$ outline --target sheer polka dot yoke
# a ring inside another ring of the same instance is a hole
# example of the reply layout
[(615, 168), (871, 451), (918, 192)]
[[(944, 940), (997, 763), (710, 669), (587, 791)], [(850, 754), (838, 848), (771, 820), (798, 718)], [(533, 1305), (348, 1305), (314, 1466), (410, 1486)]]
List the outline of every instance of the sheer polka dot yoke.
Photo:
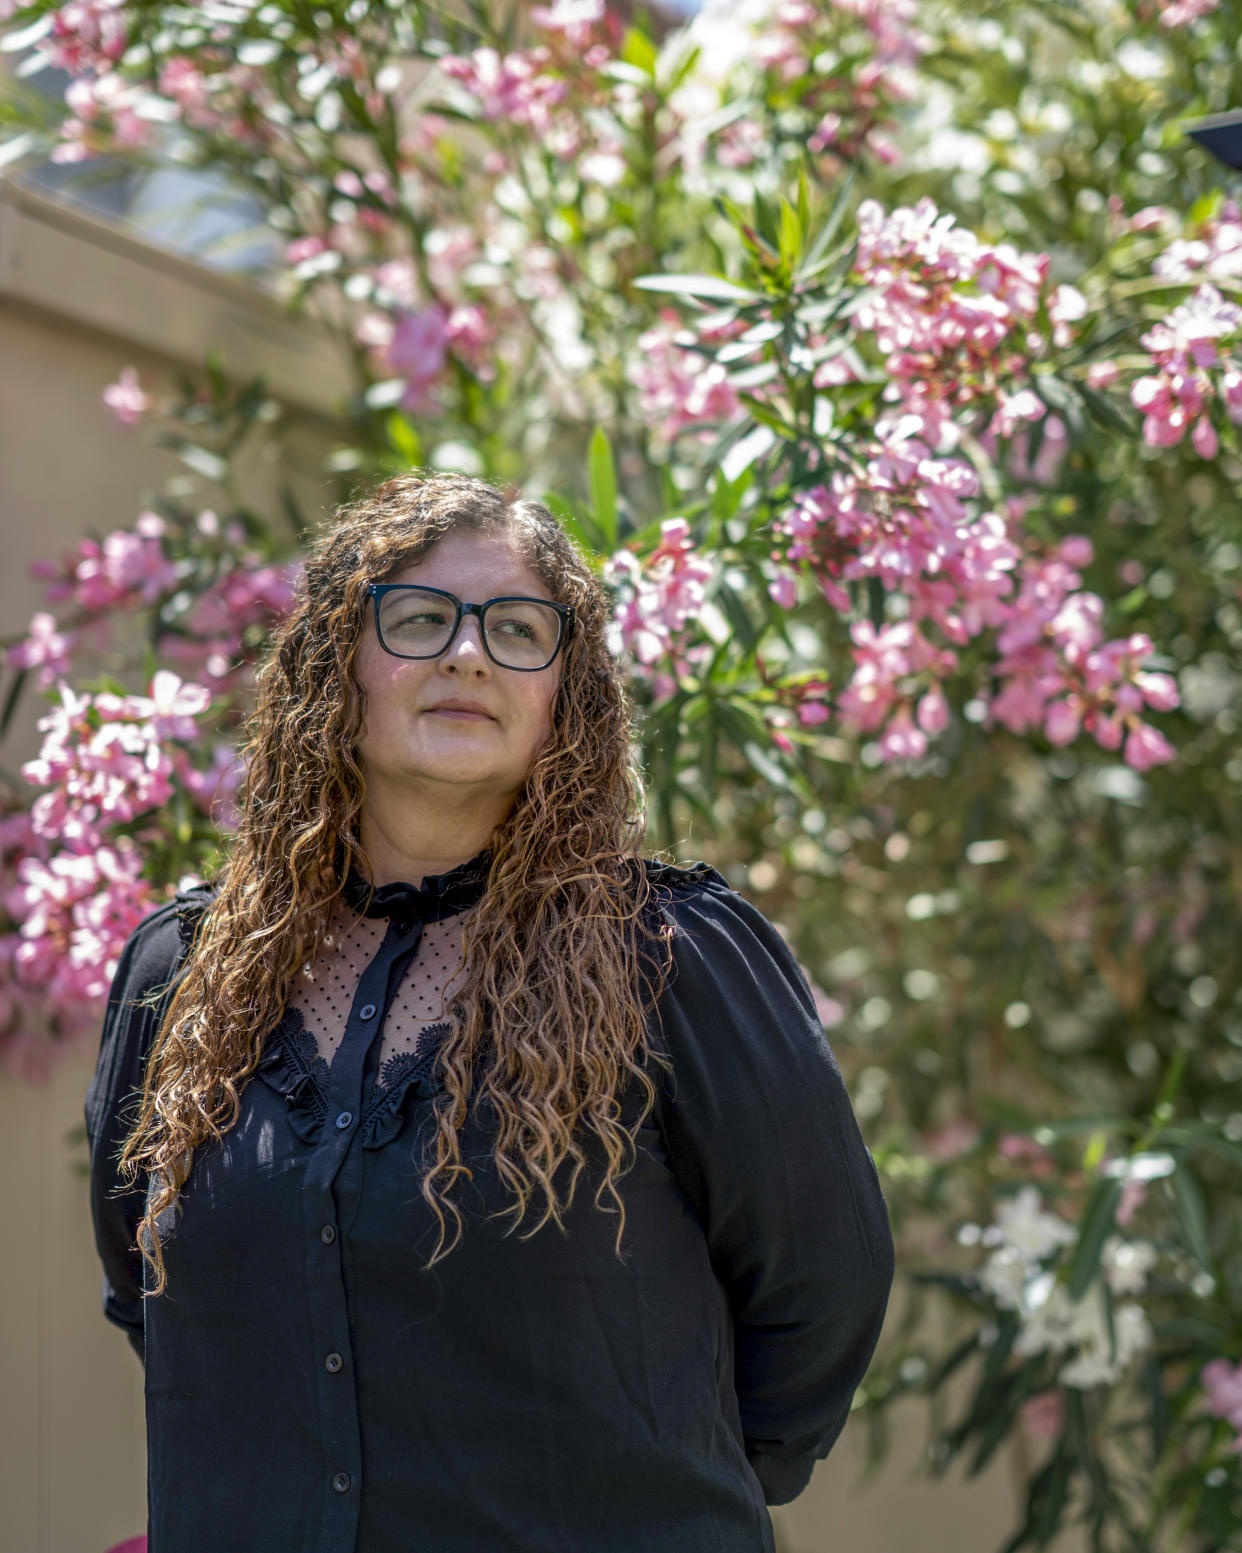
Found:
[[(359, 980), (384, 941), (387, 919), (361, 916), (338, 906), (329, 930), (330, 942), (325, 942), (315, 960), (297, 979), (289, 1003), (301, 1013), (307, 1032), (313, 1037), (318, 1056), (330, 1064), (341, 1042)], [(419, 1053), (426, 1033), (449, 1019), (453, 988), (460, 983), (463, 930), (469, 911), (423, 924), (421, 939), (384, 1020), (379, 1058), (381, 1069), (394, 1055)]]

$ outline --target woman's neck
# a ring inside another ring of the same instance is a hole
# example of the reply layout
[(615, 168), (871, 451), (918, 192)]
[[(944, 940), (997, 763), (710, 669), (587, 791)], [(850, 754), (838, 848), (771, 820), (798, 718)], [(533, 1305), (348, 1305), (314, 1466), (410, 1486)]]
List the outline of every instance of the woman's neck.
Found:
[(443, 874), (486, 849), (495, 831), (510, 810), (512, 799), (482, 804), (476, 797), (466, 803), (431, 805), (425, 802), (390, 804), (373, 800), (370, 792), (360, 820), (360, 840), (371, 865), (375, 887), (403, 881), (419, 886), (424, 878)]

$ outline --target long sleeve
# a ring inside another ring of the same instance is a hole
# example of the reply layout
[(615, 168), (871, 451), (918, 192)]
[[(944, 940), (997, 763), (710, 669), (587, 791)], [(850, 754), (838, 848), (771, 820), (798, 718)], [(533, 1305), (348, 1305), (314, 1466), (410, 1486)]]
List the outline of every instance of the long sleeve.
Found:
[(175, 972), (183, 947), (178, 915), (184, 896), (143, 918), (124, 946), (108, 997), (97, 1065), (86, 1093), (84, 1111), (90, 1158), (90, 1202), (96, 1246), (103, 1266), (102, 1298), (104, 1316), (123, 1330), (139, 1358), (144, 1359), (144, 1336), (142, 1260), (135, 1235), (144, 1210), (144, 1192), (137, 1187), (126, 1189), (116, 1161), (138, 1115), (146, 1061), (166, 1000), (155, 1008), (134, 1006), (135, 1000), (168, 983)]
[(747, 1453), (769, 1504), (786, 1503), (804, 1490), (816, 1460), (826, 1456), (841, 1432), (878, 1340), (894, 1274), (894, 1251), (885, 1198), (806, 980), (777, 930), (714, 871), (702, 866), (693, 871), (662, 870), (653, 882), (669, 884), (662, 915), (674, 926), (674, 975), (659, 1004), (659, 1029), (674, 1066), (664, 1085), (659, 1115), (670, 1162), (703, 1226), (714, 1270), (728, 1293), (734, 1320), (735, 1383)]

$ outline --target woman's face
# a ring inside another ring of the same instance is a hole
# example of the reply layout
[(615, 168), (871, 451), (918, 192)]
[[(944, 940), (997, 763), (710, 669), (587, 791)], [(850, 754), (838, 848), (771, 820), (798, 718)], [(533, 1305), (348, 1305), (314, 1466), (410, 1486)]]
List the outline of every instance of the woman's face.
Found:
[[(509, 670), (494, 663), (483, 650), (477, 616), (465, 617), (448, 651), (435, 659), (403, 659), (383, 650), (376, 635), (373, 605), (368, 598), (365, 631), (355, 661), (355, 672), (366, 693), (365, 733), (358, 746), (369, 790), (443, 784), (475, 790), (480, 797), (515, 797), (551, 731), (551, 709), (561, 673), (561, 655), (545, 669), (533, 672)], [(501, 594), (549, 598), (548, 585), (527, 565), (509, 534), (458, 530), (443, 537), (418, 561), (387, 577), (386, 582), (420, 584), (449, 591), (464, 602), (482, 602)]]

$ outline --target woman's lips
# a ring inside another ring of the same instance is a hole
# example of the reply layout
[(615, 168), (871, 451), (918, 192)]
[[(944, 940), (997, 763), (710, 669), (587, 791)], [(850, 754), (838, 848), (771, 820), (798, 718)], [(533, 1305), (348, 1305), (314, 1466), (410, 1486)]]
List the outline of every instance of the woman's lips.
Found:
[(453, 707), (435, 707), (428, 709), (428, 714), (463, 720), (484, 721), (495, 720), (488, 714), (483, 712)]

